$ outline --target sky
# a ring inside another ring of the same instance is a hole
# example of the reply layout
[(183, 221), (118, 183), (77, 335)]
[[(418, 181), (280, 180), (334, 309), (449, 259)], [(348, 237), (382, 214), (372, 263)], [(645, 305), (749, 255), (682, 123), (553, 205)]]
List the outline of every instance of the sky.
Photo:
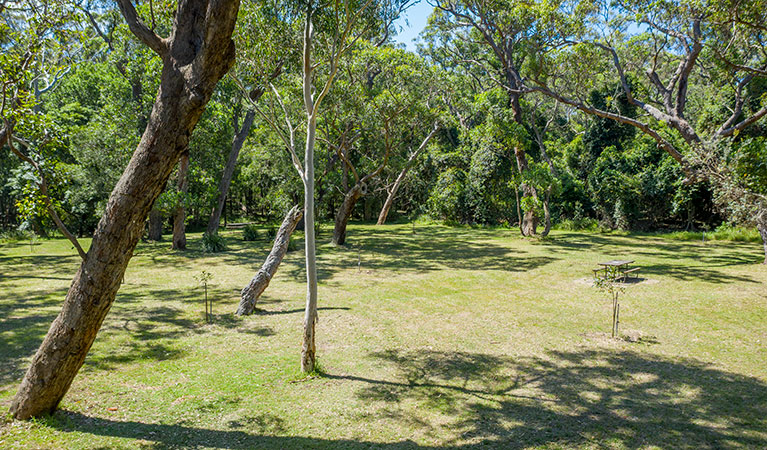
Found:
[[(416, 47), (413, 41), (426, 26), (428, 17), (432, 11), (432, 7), (424, 0), (420, 0), (405, 12), (396, 23), (402, 29), (396, 37), (395, 35), (395, 41), (406, 45), (408, 50), (415, 51)], [(409, 22), (409, 25), (405, 22)]]

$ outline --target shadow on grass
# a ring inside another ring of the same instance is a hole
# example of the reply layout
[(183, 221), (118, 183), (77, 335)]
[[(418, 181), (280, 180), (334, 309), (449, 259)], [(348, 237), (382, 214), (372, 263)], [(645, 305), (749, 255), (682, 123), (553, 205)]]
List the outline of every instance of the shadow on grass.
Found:
[[(642, 267), (642, 273), (659, 276), (666, 276), (685, 281), (702, 281), (719, 284), (740, 282), (757, 283), (752, 277), (726, 273), (719, 268), (752, 265), (761, 258), (756, 245), (732, 242), (726, 242), (726, 253), (721, 253), (724, 243), (720, 242), (709, 247), (687, 242), (675, 242), (642, 235), (614, 236), (589, 233), (579, 233), (559, 232), (553, 238), (542, 241), (537, 245), (542, 245), (554, 254), (591, 252), (602, 253), (608, 252), (615, 257), (639, 260), (637, 264)], [(660, 263), (642, 263), (643, 257), (664, 260)]]
[[(356, 420), (365, 421), (369, 427), (381, 426), (376, 420), (397, 421), (429, 430), (439, 427), (455, 432), (458, 437), (438, 448), (471, 448), (488, 447), (515, 449), (537, 446), (553, 446), (558, 448), (591, 447), (596, 443), (611, 447), (642, 448), (767, 448), (767, 385), (761, 380), (716, 369), (693, 359), (671, 359), (623, 350), (598, 349), (569, 352), (551, 352), (543, 358), (514, 358), (476, 353), (421, 351), (406, 352), (389, 351), (372, 354), (372, 358), (395, 369), (396, 378), (387, 380), (350, 375), (324, 375), (325, 381), (354, 382), (360, 386), (356, 394), (371, 410), (359, 413)], [(155, 424), (115, 420), (62, 411), (45, 420), (48, 426), (64, 431), (148, 441), (146, 448), (189, 448), (208, 447), (228, 449), (268, 448), (377, 448), (390, 449), (433, 448), (408, 441), (378, 442), (344, 439), (317, 439), (309, 437), (283, 436), (290, 427), (279, 417), (266, 413), (229, 420), (227, 429), (209, 429), (181, 424)], [(440, 424), (431, 424), (428, 412), (441, 414)]]

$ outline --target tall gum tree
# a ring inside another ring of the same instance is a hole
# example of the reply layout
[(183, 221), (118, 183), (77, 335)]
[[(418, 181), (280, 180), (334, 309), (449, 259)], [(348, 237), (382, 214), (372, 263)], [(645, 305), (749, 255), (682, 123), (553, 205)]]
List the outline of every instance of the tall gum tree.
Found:
[[(307, 285), (306, 304), (304, 318), (301, 369), (304, 373), (315, 370), (316, 358), (315, 329), (317, 318), (318, 293), (316, 263), (315, 212), (315, 171), (314, 162), (318, 120), (322, 103), (330, 91), (345, 57), (361, 39), (383, 25), (388, 30), (391, 25), (391, 15), (386, 12), (391, 11), (400, 3), (377, 0), (337, 0), (328, 5), (317, 6), (314, 2), (309, 2), (299, 11), (295, 11), (298, 23), (302, 23), (302, 50), (300, 58), (301, 93), (304, 134), (303, 162), (299, 156), (298, 127), (294, 126), (291, 117), (289, 99), (285, 100), (277, 87), (269, 82), (268, 87), (276, 101), (267, 103), (273, 108), (265, 109), (255, 102), (251, 104), (259, 116), (273, 129), (287, 149), (292, 163), (302, 182), (304, 189), (305, 264)], [(283, 119), (277, 120), (278, 114), (275, 110), (281, 111)], [(319, 24), (319, 28), (315, 30), (315, 22)]]
[(144, 24), (130, 0), (119, 0), (118, 4), (132, 32), (162, 58), (163, 64), (160, 87), (145, 131), (126, 169), (113, 190), (86, 257), (75, 276), (60, 313), (51, 326), (42, 344), (34, 356), (17, 392), (12, 400), (10, 411), (15, 418), (24, 419), (52, 412), (64, 396), (83, 363), (100, 327), (114, 300), (127, 265), (143, 230), (145, 220), (154, 202), (160, 194), (181, 154), (186, 150), (190, 136), (219, 79), (224, 76), (234, 62), (234, 44), (231, 38), (239, 6), (239, 0), (182, 0), (178, 5), (170, 37), (162, 38)]
[[(763, 1), (747, 2), (730, 1), (692, 2), (636, 0), (624, 0), (614, 9), (601, 10), (596, 16), (604, 21), (589, 35), (571, 35), (563, 39), (567, 46), (544, 55), (519, 92), (540, 92), (583, 113), (630, 125), (655, 140), (658, 146), (679, 163), (689, 183), (707, 181), (713, 186), (720, 207), (741, 223), (756, 225), (762, 237), (767, 259), (767, 209), (766, 189), (757, 189), (744, 183), (731, 163), (750, 138), (763, 136), (767, 105), (764, 83), (767, 78), (767, 27), (767, 3)], [(623, 95), (639, 114), (636, 118), (625, 116), (614, 107), (600, 108), (590, 104), (586, 97), (600, 79), (621, 86), (615, 96)], [(634, 36), (627, 36), (625, 30), (631, 27), (646, 30)]]
[[(523, 88), (526, 71), (530, 65), (534, 66), (539, 55), (530, 50), (534, 48), (550, 49), (561, 44), (563, 30), (571, 30), (583, 25), (580, 19), (586, 10), (578, 0), (549, 0), (526, 2), (511, 2), (504, 0), (430, 0), (437, 10), (429, 24), (432, 30), (442, 34), (444, 49), (448, 57), (505, 89), (515, 122), (527, 128), (524, 108), (520, 99), (527, 93)], [(526, 208), (519, 228), (524, 236), (535, 235), (540, 219), (533, 208)], [(529, 170), (530, 165), (524, 148), (516, 145), (513, 150), (517, 168), (523, 174)], [(520, 186), (523, 193), (523, 204), (536, 204), (539, 194), (532, 184), (523, 182)], [(532, 201), (524, 201), (526, 197)]]

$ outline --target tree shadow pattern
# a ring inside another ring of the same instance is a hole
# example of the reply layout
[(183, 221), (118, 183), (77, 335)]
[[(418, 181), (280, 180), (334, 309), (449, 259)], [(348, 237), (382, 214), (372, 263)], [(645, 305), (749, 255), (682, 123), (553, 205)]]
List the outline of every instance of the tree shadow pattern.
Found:
[[(377, 442), (349, 439), (329, 439), (289, 436), (284, 420), (266, 412), (229, 421), (226, 429), (209, 429), (179, 424), (155, 424), (121, 421), (62, 411), (47, 419), (46, 424), (59, 430), (142, 440), (146, 448), (212, 448), (235, 449), (258, 448), (347, 448), (351, 449), (480, 448), (514, 449), (541, 446), (560, 448), (681, 448), (698, 449), (767, 447), (767, 384), (758, 379), (724, 371), (689, 358), (673, 359), (630, 351), (597, 348), (569, 352), (551, 351), (543, 357), (513, 358), (488, 354), (424, 350), (404, 352), (394, 350), (371, 354), (371, 358), (395, 369), (395, 379), (378, 379), (352, 375), (325, 375), (326, 381), (358, 383), (357, 396), (367, 404), (380, 406), (373, 417), (358, 417), (370, 420), (369, 426), (376, 427), (376, 419), (397, 420), (425, 429), (443, 427), (458, 433), (455, 438), (437, 446), (419, 445), (409, 440)], [(449, 423), (432, 424), (420, 413), (427, 410), (449, 415)]]

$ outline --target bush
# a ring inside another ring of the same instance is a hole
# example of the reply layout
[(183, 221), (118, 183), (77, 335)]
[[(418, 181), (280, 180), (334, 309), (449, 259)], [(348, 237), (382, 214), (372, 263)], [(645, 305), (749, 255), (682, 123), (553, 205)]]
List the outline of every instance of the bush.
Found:
[(272, 225), (267, 228), (266, 235), (266, 236), (269, 240), (273, 240), (275, 239), (277, 234), (277, 230), (276, 226)]
[(290, 252), (297, 250), (297, 243), (296, 238), (295, 240), (293, 236), (291, 236), (289, 242), (288, 241), (287, 251)]
[(246, 225), (242, 231), (242, 237), (244, 241), (255, 241), (259, 239), (259, 233), (258, 228), (254, 225)]
[(31, 240), (37, 236), (32, 232), (27, 230), (23, 230), (13, 229), (15, 230), (10, 230), (0, 233), (0, 241), (13, 242), (25, 240)]
[(213, 234), (204, 233), (201, 240), (202, 246), (202, 251), (205, 253), (214, 253), (221, 252), (226, 250), (226, 246), (224, 238), (217, 233), (211, 233)]
[(590, 218), (582, 218), (580, 219), (567, 219), (560, 222), (555, 226), (556, 229), (568, 231), (596, 231), (598, 228), (598, 224), (597, 220)]

